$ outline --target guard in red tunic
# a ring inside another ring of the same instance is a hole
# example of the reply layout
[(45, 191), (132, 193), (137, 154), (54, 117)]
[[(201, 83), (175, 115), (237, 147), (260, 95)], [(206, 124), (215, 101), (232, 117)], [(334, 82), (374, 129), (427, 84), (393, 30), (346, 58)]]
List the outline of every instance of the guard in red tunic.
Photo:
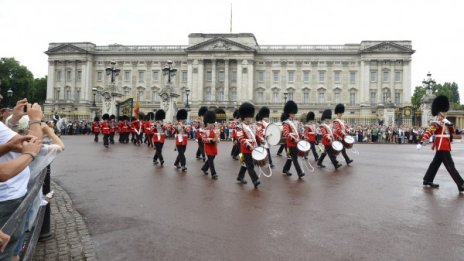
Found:
[(147, 144), (148, 147), (154, 147), (153, 142), (153, 128), (154, 122), (153, 124), (154, 116), (155, 116), (153, 112), (150, 112), (146, 115), (143, 128), (146, 136)]
[(104, 136), (103, 137), (103, 145), (107, 148), (109, 147), (109, 143), (110, 131), (109, 121), (110, 117), (108, 114), (104, 114), (102, 117), (103, 122), (102, 120), (101, 126), (102, 132)]
[(208, 168), (211, 172), (212, 178), (216, 180), (218, 176), (216, 172), (214, 164), (214, 160), (217, 154), (217, 145), (219, 141), (219, 135), (218, 131), (215, 127), (216, 117), (216, 113), (213, 111), (207, 111), (203, 117), (205, 127), (201, 133), (202, 139), (204, 146), (204, 150), (207, 157), (207, 161), (206, 161), (201, 169), (205, 175), (208, 175)]
[[(342, 118), (345, 110), (345, 106), (342, 104), (337, 104), (335, 108), (335, 113), (337, 116), (337, 120), (336, 118), (333, 122), (333, 128), (334, 138), (339, 141), (342, 142), (347, 134), (346, 132), (347, 128), (347, 124)], [(341, 152), (347, 164), (348, 165), (354, 161), (348, 157), (345, 146), (343, 148)]]
[(129, 121), (128, 122), (129, 118), (127, 115), (124, 115), (123, 118), (123, 120), (120, 126), (120, 135), (122, 135), (122, 143), (123, 143), (127, 144), (129, 141), (130, 128)]
[(260, 182), (259, 178), (254, 169), (254, 164), (251, 153), (253, 149), (257, 146), (256, 127), (252, 123), (254, 116), (255, 110), (254, 105), (248, 102), (244, 102), (239, 108), (239, 114), (242, 121), (236, 128), (237, 132), (237, 138), (239, 142), (242, 155), (243, 159), (242, 160), (244, 164), (242, 164), (238, 175), (237, 179), (242, 185), (247, 183), (244, 179), (245, 173), (247, 169), (255, 188), (259, 186), (261, 182)]
[(95, 136), (94, 138), (94, 142), (98, 143), (99, 139), (98, 137), (101, 130), (100, 127), (99, 117), (97, 115), (95, 118), (94, 116), (94, 121), (92, 123), (92, 131)]
[(185, 109), (181, 109), (177, 111), (176, 117), (178, 122), (172, 128), (172, 134), (174, 134), (177, 151), (178, 155), (174, 163), (174, 165), (177, 169), (182, 168), (182, 171), (185, 172), (187, 171), (185, 154), (186, 147), (188, 142), (188, 134), (190, 131), (191, 125), (185, 125), (185, 120), (187, 119), (188, 113)]
[(117, 125), (115, 118), (116, 119), (115, 115), (111, 115), (110, 118), (109, 122), (110, 132), (109, 140), (110, 144), (114, 144), (114, 136), (116, 131)]
[(268, 155), (269, 167), (274, 168), (270, 151), (270, 149), (269, 145), (266, 140), (265, 136), (265, 132), (266, 128), (269, 124), (269, 119), (270, 111), (268, 107), (264, 106), (263, 105), (260, 110), (256, 116), (257, 133), (259, 137), (259, 141), (261, 141), (262, 141), (262, 145), (261, 143), (258, 145), (261, 145), (267, 150)]
[(328, 154), (331, 161), (335, 168), (336, 169), (337, 169), (342, 166), (341, 165), (337, 160), (335, 155), (328, 153), (332, 144), (334, 140), (333, 132), (331, 127), (330, 125), (330, 121), (332, 117), (332, 111), (329, 109), (327, 109), (323, 111), (321, 118), (322, 123), (319, 126), (320, 131), (322, 136), (322, 140), (321, 141), (325, 148), (323, 152), (321, 154), (317, 163), (317, 164), (320, 168), (324, 168), (327, 166), (323, 165), (323, 161), (327, 154)]
[(206, 159), (206, 157), (205, 156), (203, 142), (201, 138), (201, 134), (203, 122), (203, 116), (208, 110), (208, 108), (204, 106), (203, 106), (199, 108), (198, 115), (199, 118), (197, 122), (196, 129), (196, 137), (198, 144), (198, 148), (196, 154), (196, 158), (199, 159), (203, 159), (204, 163)]
[(165, 140), (165, 133), (166, 129), (164, 123), (163, 125), (163, 121), (165, 118), (165, 111), (161, 109), (155, 112), (155, 121), (153, 130), (154, 134), (153, 136), (153, 140), (155, 147), (155, 154), (153, 158), (153, 164), (158, 164), (158, 158), (160, 161), (160, 163), (162, 167), (164, 163), (164, 159), (162, 154), (162, 150)]
[[(139, 147), (142, 143), (143, 129), (143, 122), (137, 118), (134, 117), (134, 119), (131, 123), (131, 131), (133, 131), (134, 139), (134, 145), (138, 145)], [(143, 118), (144, 116), (145, 115), (141, 114), (140, 113), (139, 118)]]
[(119, 116), (118, 119), (117, 127), (117, 131), (119, 134), (119, 140), (118, 138), (119, 143), (123, 143), (123, 139), (122, 126), (124, 123), (124, 116)]
[(288, 158), (283, 168), (284, 175), (290, 176), (293, 174), (289, 172), (292, 162), (297, 172), (298, 178), (300, 178), (306, 175), (302, 170), (299, 164), (298, 159), (298, 155), (297, 142), (301, 139), (298, 130), (298, 123), (295, 119), (295, 116), (298, 111), (298, 106), (294, 101), (290, 100), (285, 104), (284, 109), (284, 114), (286, 119), (283, 123), (283, 135), (286, 139), (287, 150), (289, 151), (290, 158)]
[(310, 111), (307, 115), (306, 120), (307, 121), (304, 127), (304, 137), (310, 144), (313, 155), (316, 162), (318, 161), (319, 157), (317, 153), (315, 145), (317, 144), (316, 131), (315, 115), (314, 112)]
[(447, 96), (441, 95), (434, 99), (431, 110), (433, 116), (437, 116), (431, 124), (427, 131), (424, 134), (420, 142), (417, 146), (418, 150), (422, 146), (421, 144), (429, 139), (432, 135), (436, 135), (431, 149), (436, 149), (436, 153), (432, 161), (429, 166), (423, 179), (423, 185), (433, 188), (438, 188), (440, 184), (433, 183), (434, 179), (441, 164), (443, 163), (458, 187), (459, 192), (464, 192), (464, 181), (456, 169), (450, 153), (451, 149), (451, 136), (454, 132), (454, 128), (452, 123), (446, 119), (446, 113), (449, 109), (449, 102)]
[(240, 118), (238, 109), (234, 111), (233, 116), (234, 120), (230, 122), (229, 127), (232, 131), (231, 135), (232, 139), (233, 147), (232, 145), (231, 155), (234, 160), (238, 160), (239, 159), (238, 156), (240, 153), (240, 145), (238, 141), (236, 132), (236, 128), (239, 123), (239, 120)]

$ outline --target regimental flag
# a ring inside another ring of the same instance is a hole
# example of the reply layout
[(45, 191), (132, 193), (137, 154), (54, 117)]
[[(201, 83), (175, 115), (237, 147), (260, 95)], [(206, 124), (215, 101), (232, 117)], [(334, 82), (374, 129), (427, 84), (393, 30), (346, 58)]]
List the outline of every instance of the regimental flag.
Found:
[(139, 115), (140, 107), (139, 98), (137, 95), (135, 104), (134, 109), (134, 117), (137, 119), (139, 119)]

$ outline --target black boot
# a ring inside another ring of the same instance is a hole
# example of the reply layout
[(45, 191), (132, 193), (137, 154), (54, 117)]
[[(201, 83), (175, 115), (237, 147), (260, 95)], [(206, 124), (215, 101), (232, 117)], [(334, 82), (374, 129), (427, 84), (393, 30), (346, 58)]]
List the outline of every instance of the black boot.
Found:
[(431, 188), (439, 188), (439, 184), (434, 183), (432, 182), (428, 182), (424, 181), (423, 184), (425, 186), (427, 186)]

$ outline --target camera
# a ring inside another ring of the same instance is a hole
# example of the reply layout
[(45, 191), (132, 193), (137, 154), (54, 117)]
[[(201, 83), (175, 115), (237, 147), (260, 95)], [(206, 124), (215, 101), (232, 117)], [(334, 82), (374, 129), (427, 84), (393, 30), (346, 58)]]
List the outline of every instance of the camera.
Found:
[(27, 105), (24, 105), (23, 110), (24, 113), (27, 113)]

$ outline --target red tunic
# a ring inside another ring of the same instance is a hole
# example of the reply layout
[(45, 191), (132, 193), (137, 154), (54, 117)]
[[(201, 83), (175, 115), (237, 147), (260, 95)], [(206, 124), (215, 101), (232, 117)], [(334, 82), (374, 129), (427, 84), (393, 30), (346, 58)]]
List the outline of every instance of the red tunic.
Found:
[(153, 136), (153, 141), (156, 143), (164, 143), (165, 141), (165, 132), (166, 130), (164, 126), (161, 122), (156, 122), (153, 128), (154, 135)]
[[(246, 125), (245, 123), (241, 123), (243, 124), (238, 125), (236, 131), (237, 129), (237, 138), (240, 144), (240, 149), (242, 154), (251, 154), (252, 151), (255, 146), (257, 146), (256, 141), (256, 132), (253, 131), (254, 127), (251, 125)], [(245, 131), (246, 126), (247, 128), (248, 126), (249, 131)], [(255, 135), (254, 137), (251, 135)], [(251, 134), (250, 132), (251, 129)]]
[(256, 133), (257, 141), (261, 144), (263, 144), (265, 140), (265, 130), (268, 124), (268, 123), (263, 120), (260, 121), (256, 123), (257, 129)]
[[(179, 145), (186, 146), (188, 142), (188, 134), (190, 131), (190, 126), (181, 124), (178, 123), (178, 124), (172, 126), (171, 132), (174, 134), (176, 145), (177, 146), (181, 146)], [(182, 132), (184, 134), (179, 134)]]
[(319, 124), (319, 128), (321, 132), (322, 136), (322, 144), (326, 146), (330, 146), (333, 140), (333, 136), (332, 131), (329, 125), (325, 124), (321, 124), (320, 126)]
[(109, 123), (110, 131), (110, 133), (115, 133), (117, 126), (116, 122), (113, 120), (112, 119)]
[(214, 141), (214, 138), (218, 138), (219, 140), (219, 137), (216, 137), (216, 135), (214, 127), (210, 127), (212, 128), (205, 128), (201, 134), (202, 140), (204, 144), (204, 150), (207, 156), (213, 156), (217, 155), (217, 142)]
[(103, 121), (101, 124), (102, 133), (105, 134), (110, 134), (110, 130), (109, 123), (107, 121)]
[[(287, 145), (287, 147), (296, 147), (299, 139), (299, 136), (297, 128), (294, 124), (295, 123), (291, 123), (290, 120), (287, 120), (283, 122), (283, 134), (286, 139)], [(291, 124), (293, 124), (294, 127), (293, 128)]]
[(316, 129), (314, 124), (306, 124), (304, 127), (304, 137), (311, 143), (315, 143), (316, 141)]
[(95, 121), (92, 123), (92, 131), (95, 135), (96, 134), (100, 132), (100, 126), (99, 122)]
[(454, 127), (451, 125), (446, 125), (441, 118), (436, 121), (433, 121), (426, 132), (423, 135), (421, 142), (423, 142), (427, 140), (434, 134), (435, 134), (434, 144), (431, 149), (435, 149), (438, 151), (451, 151), (450, 135), (454, 134)]
[(345, 138), (346, 134), (347, 125), (344, 121), (340, 119), (337, 119), (333, 121), (333, 134), (334, 138), (338, 140), (342, 140)]

